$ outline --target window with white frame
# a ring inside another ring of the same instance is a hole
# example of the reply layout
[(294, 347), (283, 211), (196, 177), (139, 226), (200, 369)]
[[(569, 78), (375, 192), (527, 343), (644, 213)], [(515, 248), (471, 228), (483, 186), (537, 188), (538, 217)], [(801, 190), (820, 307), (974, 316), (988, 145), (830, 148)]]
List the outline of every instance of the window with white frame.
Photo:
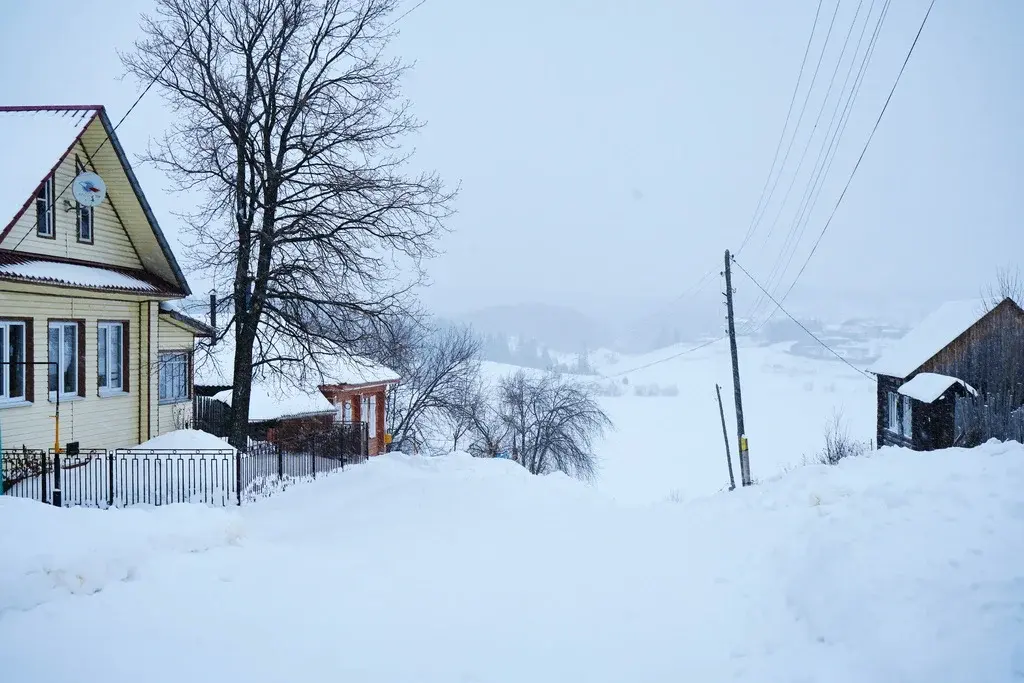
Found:
[(887, 423), (886, 421), (887, 430), (895, 434), (900, 434), (899, 404), (898, 395), (894, 392), (888, 392), (887, 413)]
[(371, 395), (362, 397), (362, 421), (367, 423), (369, 433), (372, 438), (376, 433), (376, 395)]
[(104, 322), (98, 324), (97, 349), (98, 379), (98, 389), (100, 393), (124, 392), (124, 375), (123, 361), (125, 356), (124, 351), (124, 324), (119, 322)]
[(340, 406), (341, 412), (341, 418), (342, 422), (352, 422), (352, 405), (351, 400), (346, 399), (342, 401)]
[(189, 398), (189, 361), (187, 352), (169, 352), (159, 354), (159, 400), (164, 403), (185, 401)]
[(51, 400), (59, 393), (63, 397), (77, 396), (80, 392), (79, 379), (79, 323), (73, 322), (50, 322), (48, 332), (48, 344), (49, 376), (48, 389)]
[(37, 235), (42, 237), (51, 238), (55, 237), (55, 214), (53, 198), (54, 196), (54, 177), (51, 173), (41, 185), (36, 194), (36, 215)]
[(912, 399), (908, 396), (902, 396), (902, 435), (907, 438), (912, 438), (912, 410), (911, 405)]
[[(76, 211), (77, 241), (80, 243), (92, 244), (94, 240), (94, 207), (79, 204)], [(76, 172), (81, 173), (87, 170), (84, 164), (76, 159)]]
[(26, 393), (26, 349), (27, 335), (25, 322), (0, 320), (0, 359), (8, 363), (0, 366), (0, 402), (18, 402), (27, 400)]

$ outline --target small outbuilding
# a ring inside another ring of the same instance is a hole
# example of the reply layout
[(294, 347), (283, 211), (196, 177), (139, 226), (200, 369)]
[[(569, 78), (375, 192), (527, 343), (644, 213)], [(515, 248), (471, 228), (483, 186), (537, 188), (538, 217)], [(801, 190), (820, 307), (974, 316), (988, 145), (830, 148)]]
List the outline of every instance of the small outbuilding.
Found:
[(993, 374), (993, 363), (1008, 362), (1024, 338), (1024, 312), (1010, 297), (993, 306), (981, 299), (946, 303), (928, 316), (878, 359), (868, 370), (877, 376), (877, 444), (928, 450), (951, 447), (958, 443), (955, 404), (958, 397), (986, 391), (986, 383)]

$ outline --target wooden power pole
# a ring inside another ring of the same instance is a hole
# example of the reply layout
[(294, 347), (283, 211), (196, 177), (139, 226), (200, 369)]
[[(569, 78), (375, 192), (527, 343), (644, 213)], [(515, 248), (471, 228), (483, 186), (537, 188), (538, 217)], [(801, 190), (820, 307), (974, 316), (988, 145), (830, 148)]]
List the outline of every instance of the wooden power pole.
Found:
[(735, 488), (735, 481), (730, 449), (728, 441), (728, 437), (723, 405), (721, 395), (720, 387), (717, 383), (715, 385), (722, 426), (727, 458), (727, 462), (730, 484), (728, 489), (732, 492)]
[(742, 404), (734, 314), (733, 291), (731, 280), (731, 259), (729, 250), (726, 250), (724, 259), (725, 271), (726, 298), (728, 319), (728, 331), (730, 343), (735, 400), (741, 481), (743, 486), (749, 486), (752, 482), (750, 473), (749, 456), (745, 431)]

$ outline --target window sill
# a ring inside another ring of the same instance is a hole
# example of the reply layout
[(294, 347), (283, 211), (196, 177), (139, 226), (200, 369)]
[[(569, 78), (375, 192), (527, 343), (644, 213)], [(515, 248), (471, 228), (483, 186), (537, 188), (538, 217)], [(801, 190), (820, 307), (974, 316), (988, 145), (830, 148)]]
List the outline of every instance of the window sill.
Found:
[(7, 400), (5, 401), (0, 401), (0, 409), (14, 408), (23, 407), (28, 407), (33, 405), (33, 401), (21, 400)]
[[(62, 404), (74, 402), (81, 401), (86, 399), (86, 397), (78, 395), (60, 395), (60, 403)], [(52, 394), (48, 398), (48, 402), (56, 404), (56, 397)]]
[(171, 399), (162, 399), (158, 401), (158, 405), (175, 405), (189, 402), (193, 399), (186, 397), (181, 398)]
[(116, 390), (98, 389), (98, 396), (101, 398), (111, 398), (127, 396), (130, 393), (120, 389)]

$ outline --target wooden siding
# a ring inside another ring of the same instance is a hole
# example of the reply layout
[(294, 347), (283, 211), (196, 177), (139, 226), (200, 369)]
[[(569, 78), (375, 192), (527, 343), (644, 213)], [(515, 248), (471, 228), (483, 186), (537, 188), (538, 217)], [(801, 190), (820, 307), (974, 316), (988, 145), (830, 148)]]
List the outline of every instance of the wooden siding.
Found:
[[(60, 439), (62, 445), (77, 440), (83, 448), (106, 448), (132, 446), (139, 443), (140, 388), (140, 357), (142, 338), (137, 332), (141, 326), (140, 311), (146, 305), (131, 301), (93, 298), (44, 296), (12, 291), (0, 291), (0, 313), (5, 317), (31, 318), (33, 322), (33, 353), (35, 361), (42, 361), (31, 370), (35, 388), (33, 404), (0, 408), (4, 447), (26, 446), (36, 448), (51, 448), (54, 442), (54, 405), (47, 397), (47, 319), (82, 319), (85, 325), (84, 344), (84, 396), (79, 399), (61, 402)], [(126, 372), (129, 382), (128, 392), (123, 395), (100, 397), (98, 393), (97, 324), (99, 320), (125, 320), (129, 322), (129, 362)]]
[[(17, 221), (8, 235), (0, 244), (0, 248), (13, 250), (19, 253), (29, 253), (72, 259), (122, 267), (141, 269), (143, 265), (118, 214), (118, 204), (123, 200), (115, 198), (113, 193), (94, 210), (93, 243), (78, 243), (77, 226), (77, 207), (70, 188), (55, 201), (55, 238), (46, 238), (36, 235), (36, 212), (34, 201)], [(76, 174), (75, 154), (85, 163), (87, 149), (80, 141), (55, 171), (54, 193), (58, 194), (67, 187)], [(65, 200), (71, 202), (72, 210), (67, 210)], [(109, 174), (99, 173), (106, 179)]]
[[(1019, 373), (1024, 352), (1024, 315), (1014, 306), (1005, 301), (955, 340), (922, 365), (908, 380), (919, 372), (931, 372), (948, 375), (962, 379), (980, 392), (985, 393), (995, 388), (988, 386), (991, 373), (986, 374), (985, 368), (998, 367), (1007, 370), (1001, 374), (1004, 378), (1008, 372)], [(1021, 393), (1017, 386), (1017, 394)]]
[[(890, 391), (896, 393), (903, 383), (900, 379), (879, 374), (877, 385), (877, 407), (876, 414), (877, 418), (876, 439), (877, 447), (888, 446), (912, 447), (913, 441), (897, 433), (892, 432), (887, 429), (888, 419), (888, 395)], [(915, 409), (919, 403), (915, 401), (912, 407), (912, 422), (915, 418)]]
[[(194, 352), (195, 338), (193, 333), (170, 319), (165, 315), (161, 315), (156, 328), (157, 332), (156, 339), (157, 352), (172, 351), (186, 351), (190, 354)], [(157, 404), (156, 422), (154, 430), (154, 436), (182, 428), (191, 421), (193, 404), (189, 401), (170, 404)], [(154, 396), (158, 398), (159, 394), (155, 392)]]

